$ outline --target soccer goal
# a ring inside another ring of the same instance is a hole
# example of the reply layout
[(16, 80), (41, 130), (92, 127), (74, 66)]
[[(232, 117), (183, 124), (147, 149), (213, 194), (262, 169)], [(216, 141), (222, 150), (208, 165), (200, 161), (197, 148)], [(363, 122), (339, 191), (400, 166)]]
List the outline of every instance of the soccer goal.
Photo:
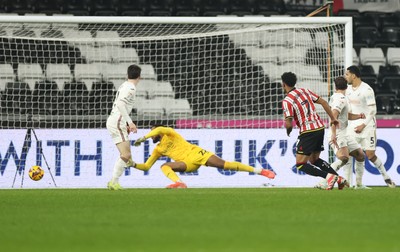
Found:
[(185, 128), (201, 127), (250, 128), (279, 127), (278, 121), (282, 120), (280, 103), (283, 96), (280, 84), (280, 75), (287, 70), (297, 74), (299, 86), (309, 87), (324, 97), (330, 95), (333, 78), (343, 74), (345, 67), (352, 64), (352, 32), (351, 19), (343, 17), (318, 17), (310, 18), (288, 17), (115, 17), (12, 17), (0, 17), (0, 52), (1, 128), (26, 128), (28, 124), (38, 128), (104, 128), (104, 121), (110, 111), (116, 90), (126, 77), (126, 68), (131, 64), (138, 64), (143, 68), (142, 83), (138, 87), (136, 104), (133, 115), (140, 127), (146, 127), (154, 121)]
[[(113, 157), (118, 155), (109, 135), (104, 129), (118, 87), (125, 81), (127, 68), (130, 64), (139, 64), (142, 69), (142, 78), (138, 86), (136, 103), (131, 115), (140, 130), (140, 136), (146, 133), (153, 123), (163, 124), (179, 129), (186, 139), (190, 140), (226, 159), (240, 161), (259, 167), (270, 169), (281, 169), (275, 181), (281, 185), (295, 186), (304, 185), (303, 180), (291, 182), (287, 178), (295, 173), (290, 171), (290, 166), (294, 164), (292, 150), (295, 138), (288, 140), (284, 133), (281, 101), (284, 97), (280, 77), (286, 71), (297, 73), (298, 86), (309, 88), (327, 99), (332, 91), (333, 78), (344, 74), (345, 67), (352, 65), (352, 19), (344, 17), (124, 17), (0, 16), (0, 123), (3, 136), (8, 137), (0, 146), (0, 171), (3, 176), (15, 179), (14, 170), (22, 174), (26, 166), (43, 165), (42, 148), (48, 156), (48, 160), (57, 182), (62, 187), (101, 187), (105, 185), (113, 165)], [(222, 186), (249, 186), (249, 180), (219, 170), (223, 180), (210, 176), (203, 180)], [(134, 160), (138, 162), (145, 161), (153, 147), (150, 143), (141, 150), (135, 149)], [(14, 129), (40, 129), (39, 137), (31, 138), (30, 131), (26, 135)], [(133, 176), (139, 180), (130, 180), (136, 187), (147, 181), (138, 176)], [(148, 185), (160, 183), (161, 177)], [(270, 128), (279, 128), (275, 131), (264, 131)], [(288, 169), (281, 166), (287, 162)], [(50, 177), (45, 174), (42, 181)]]

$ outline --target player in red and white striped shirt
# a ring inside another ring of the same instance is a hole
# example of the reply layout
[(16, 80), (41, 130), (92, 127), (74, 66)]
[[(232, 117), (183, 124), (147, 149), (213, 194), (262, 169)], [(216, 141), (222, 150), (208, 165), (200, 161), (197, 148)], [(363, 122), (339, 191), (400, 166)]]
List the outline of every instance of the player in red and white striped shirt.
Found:
[(325, 161), (320, 158), (320, 154), (324, 149), (323, 143), (325, 128), (323, 123), (316, 111), (315, 103), (320, 104), (328, 114), (331, 120), (331, 124), (338, 125), (339, 123), (335, 118), (329, 106), (328, 102), (311, 91), (303, 88), (296, 88), (297, 76), (291, 72), (286, 72), (281, 76), (282, 80), (282, 86), (286, 94), (286, 96), (282, 103), (283, 110), (285, 118), (285, 125), (288, 137), (293, 129), (292, 123), (293, 118), (300, 129), (300, 133), (298, 139), (296, 147), (296, 168), (310, 175), (326, 178), (328, 186), (327, 189), (331, 190), (337, 181), (339, 185), (347, 183), (345, 179), (339, 176), (333, 168)]

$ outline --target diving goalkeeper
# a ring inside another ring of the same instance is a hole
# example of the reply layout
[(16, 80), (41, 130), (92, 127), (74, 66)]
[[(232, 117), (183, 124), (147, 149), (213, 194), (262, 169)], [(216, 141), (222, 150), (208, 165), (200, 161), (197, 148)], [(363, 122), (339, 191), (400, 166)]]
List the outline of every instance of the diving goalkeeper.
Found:
[(188, 142), (172, 128), (159, 125), (154, 125), (149, 133), (135, 141), (134, 145), (138, 146), (148, 138), (152, 138), (153, 143), (158, 143), (154, 149), (152, 154), (146, 162), (147, 163), (139, 164), (134, 163), (133, 167), (143, 171), (148, 171), (160, 156), (166, 156), (174, 160), (174, 162), (167, 162), (162, 165), (161, 169), (165, 176), (174, 182), (174, 183), (167, 186), (167, 188), (187, 188), (186, 184), (179, 178), (175, 172), (194, 172), (202, 165), (229, 170), (251, 172), (264, 176), (271, 179), (275, 178), (275, 173), (269, 170), (260, 168), (256, 168), (237, 162), (226, 161), (217, 156), (213, 153), (203, 149), (198, 146)]

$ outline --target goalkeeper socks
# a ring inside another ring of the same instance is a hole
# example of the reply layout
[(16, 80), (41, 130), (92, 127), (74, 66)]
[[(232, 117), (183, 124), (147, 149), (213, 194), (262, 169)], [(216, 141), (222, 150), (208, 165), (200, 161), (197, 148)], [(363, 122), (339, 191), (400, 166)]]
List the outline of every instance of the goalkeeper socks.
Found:
[(298, 163), (297, 165), (296, 163), (296, 168), (299, 170), (304, 172), (309, 175), (314, 176), (318, 176), (323, 178), (327, 178), (325, 177), (329, 174), (325, 171), (321, 170), (314, 166), (310, 164), (306, 163)]
[(356, 182), (356, 185), (362, 185), (362, 179), (364, 171), (364, 166), (365, 162), (364, 161), (360, 161), (362, 162), (356, 160), (355, 163)]
[(161, 168), (161, 169), (165, 176), (174, 182), (176, 182), (180, 181), (179, 177), (176, 174), (172, 169), (171, 167), (167, 165), (163, 165)]
[(112, 183), (115, 184), (119, 183), (119, 178), (123, 173), (124, 169), (126, 165), (126, 163), (120, 158), (118, 158), (114, 166), (113, 172), (113, 176), (111, 180)]
[(338, 175), (336, 171), (325, 161), (320, 158), (314, 162), (313, 165), (316, 166), (322, 170), (328, 173), (332, 173), (333, 174)]
[(261, 172), (261, 168), (257, 173), (256, 169), (248, 165), (243, 164), (239, 162), (235, 162), (225, 161), (225, 163), (223, 169), (227, 170), (244, 171), (250, 172), (254, 172), (258, 174), (262, 173)]
[(381, 160), (377, 157), (376, 156), (376, 160), (373, 162), (375, 166), (379, 171), (382, 175), (385, 180), (390, 178), (387, 173), (385, 168)]

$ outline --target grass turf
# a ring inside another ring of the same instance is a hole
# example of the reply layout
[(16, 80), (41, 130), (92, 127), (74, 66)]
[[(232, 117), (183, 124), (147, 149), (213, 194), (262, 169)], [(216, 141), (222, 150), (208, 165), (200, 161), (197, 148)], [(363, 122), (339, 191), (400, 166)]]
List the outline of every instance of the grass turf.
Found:
[(398, 230), (400, 222), (400, 188), (392, 189), (384, 187), (369, 190), (322, 191), (308, 188), (201, 189), (174, 190), (158, 189), (131, 189), (123, 191), (110, 191), (102, 189), (8, 190), (0, 190), (0, 241), (1, 251), (185, 251), (320, 251), (400, 251), (400, 246)]

